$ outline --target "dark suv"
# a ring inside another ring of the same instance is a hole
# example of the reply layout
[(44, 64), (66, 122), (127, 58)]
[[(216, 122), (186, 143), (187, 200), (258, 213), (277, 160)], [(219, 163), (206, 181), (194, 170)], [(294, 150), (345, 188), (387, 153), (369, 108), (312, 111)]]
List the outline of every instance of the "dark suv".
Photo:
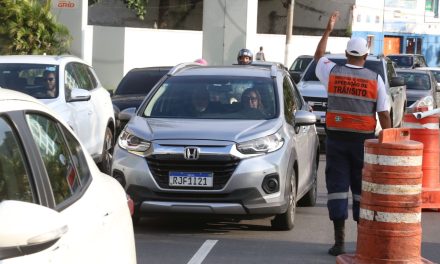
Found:
[(423, 55), (419, 54), (391, 54), (386, 57), (390, 58), (396, 65), (396, 68), (408, 68), (427, 67), (427, 64), (425, 59)]
[(112, 96), (112, 101), (116, 119), (117, 119), (117, 133), (118, 135), (120, 130), (126, 124), (118, 119), (118, 113), (124, 109), (133, 107), (137, 109), (145, 97), (159, 80), (173, 67), (169, 66), (165, 66), (163, 67), (153, 67), (135, 68), (129, 71), (123, 78), (118, 85)]

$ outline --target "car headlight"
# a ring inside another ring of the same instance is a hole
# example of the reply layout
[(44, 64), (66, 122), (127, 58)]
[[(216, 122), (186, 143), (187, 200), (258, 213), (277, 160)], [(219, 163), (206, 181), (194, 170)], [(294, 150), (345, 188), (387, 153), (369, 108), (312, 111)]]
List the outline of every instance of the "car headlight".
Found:
[(432, 96), (426, 96), (422, 98), (413, 103), (410, 107), (410, 108), (427, 107), (428, 107), (428, 110), (432, 110), (434, 105), (434, 100)]
[(253, 140), (248, 141), (237, 144), (237, 150), (242, 153), (245, 154), (260, 154), (267, 153), (275, 151), (279, 149), (283, 146), (284, 140), (278, 132), (277, 133), (264, 137)]
[(144, 157), (146, 156), (146, 151), (150, 148), (151, 144), (149, 141), (146, 141), (124, 130), (121, 134), (118, 139), (118, 143), (120, 147), (126, 150), (131, 153), (139, 156)]

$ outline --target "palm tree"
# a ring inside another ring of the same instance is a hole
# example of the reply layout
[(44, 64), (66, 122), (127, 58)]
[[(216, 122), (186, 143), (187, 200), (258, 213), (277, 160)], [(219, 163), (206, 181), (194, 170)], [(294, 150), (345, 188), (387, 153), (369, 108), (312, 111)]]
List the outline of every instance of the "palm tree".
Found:
[(0, 54), (61, 54), (69, 52), (71, 37), (66, 27), (56, 22), (55, 18), (50, 11), (50, 0), (43, 5), (37, 0), (2, 0), (0, 3)]

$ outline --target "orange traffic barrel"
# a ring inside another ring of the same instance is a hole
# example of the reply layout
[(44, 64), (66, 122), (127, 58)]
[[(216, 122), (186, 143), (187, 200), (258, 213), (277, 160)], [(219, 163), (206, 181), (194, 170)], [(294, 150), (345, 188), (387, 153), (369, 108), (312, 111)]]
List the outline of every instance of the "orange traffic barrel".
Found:
[(439, 152), (439, 128), (435, 129), (410, 129), (410, 139), (416, 141), (423, 143), (424, 146), (423, 151), (423, 159), (422, 168), (423, 174), (422, 187), (427, 187), (429, 188), (434, 187), (438, 187), (440, 183), (439, 178), (439, 167), (440, 163)]
[(423, 144), (419, 142), (410, 140), (410, 130), (406, 128), (394, 129), (381, 130), (378, 139), (365, 140), (364, 166), (362, 177), (362, 188), (356, 254), (354, 255), (345, 254), (337, 257), (336, 263), (380, 264), (393, 263), (405, 263), (409, 264), (426, 263), (433, 263), (421, 257), (421, 208), (422, 174)]
[(422, 128), (429, 129), (439, 129), (439, 116), (437, 115), (433, 115), (418, 119), (412, 114), (408, 113), (404, 115), (403, 122), (403, 127), (408, 128), (413, 128), (424, 129)]

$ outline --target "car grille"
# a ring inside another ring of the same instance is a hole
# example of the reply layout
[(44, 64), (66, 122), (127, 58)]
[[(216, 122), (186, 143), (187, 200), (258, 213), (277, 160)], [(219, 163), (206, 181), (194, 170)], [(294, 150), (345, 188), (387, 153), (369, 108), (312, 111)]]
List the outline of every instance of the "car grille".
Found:
[[(222, 189), (228, 181), (241, 160), (229, 155), (201, 155), (199, 159), (195, 161), (189, 160), (184, 160), (183, 155), (171, 154), (165, 155), (152, 155), (146, 158), (150, 170), (155, 180), (161, 188), (172, 189), (186, 189), (209, 190), (215, 190)], [(213, 187), (206, 188), (202, 187), (183, 187), (169, 186), (169, 171), (196, 172), (213, 172)]]
[(308, 104), (308, 105), (312, 107), (313, 111), (321, 111), (325, 112), (327, 109), (327, 98), (313, 97), (303, 97), (304, 99)]

